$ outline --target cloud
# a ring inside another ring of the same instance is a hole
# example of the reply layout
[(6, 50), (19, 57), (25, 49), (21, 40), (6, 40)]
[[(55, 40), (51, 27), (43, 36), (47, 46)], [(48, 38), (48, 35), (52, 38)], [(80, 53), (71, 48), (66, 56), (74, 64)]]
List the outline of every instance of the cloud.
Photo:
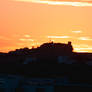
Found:
[(92, 3), (88, 2), (90, 1), (87, 1), (83, 0), (85, 1), (81, 0), (75, 0), (77, 1), (73, 0), (15, 0), (13, 1), (18, 1), (29, 2), (40, 3), (52, 5), (61, 5), (74, 6), (78, 6), (82, 7), (87, 6), (92, 6)]
[(82, 32), (81, 30), (74, 30), (76, 31), (72, 31), (72, 33), (77, 33), (75, 34), (79, 33), (83, 33)]
[(92, 41), (92, 38), (88, 37), (80, 37), (77, 39), (82, 40), (87, 40)]
[(26, 42), (31, 41), (33, 42), (35, 40), (31, 39), (20, 38), (19, 40), (24, 42), (28, 41)]
[(92, 0), (81, 0), (79, 1), (88, 2), (92, 2)]
[(47, 38), (71, 38), (68, 36), (47, 36)]
[(30, 38), (30, 35), (24, 35), (24, 37), (29, 38)]

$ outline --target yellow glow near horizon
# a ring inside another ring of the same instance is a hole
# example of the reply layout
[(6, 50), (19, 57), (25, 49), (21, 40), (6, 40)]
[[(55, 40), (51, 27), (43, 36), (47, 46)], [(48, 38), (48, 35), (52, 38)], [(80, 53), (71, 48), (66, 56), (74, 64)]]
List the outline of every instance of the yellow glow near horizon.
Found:
[(92, 52), (92, 48), (74, 48), (74, 52)]

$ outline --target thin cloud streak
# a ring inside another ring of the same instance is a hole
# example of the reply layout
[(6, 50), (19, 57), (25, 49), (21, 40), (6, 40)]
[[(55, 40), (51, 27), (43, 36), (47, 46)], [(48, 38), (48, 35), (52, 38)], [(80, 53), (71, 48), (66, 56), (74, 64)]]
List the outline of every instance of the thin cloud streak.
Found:
[(29, 38), (30, 38), (30, 35), (24, 35), (24, 37)]
[(79, 7), (92, 6), (92, 3), (86, 2), (79, 1), (81, 2), (75, 1), (77, 2), (69, 1), (56, 1), (50, 0), (52, 1), (47, 1), (41, 0), (43, 1), (37, 0), (13, 0), (16, 1), (28, 2), (39, 3), (51, 5), (60, 5), (73, 6), (78, 6), (76, 7), (80, 6)]
[(68, 36), (47, 36), (47, 38), (71, 38)]
[(35, 40), (31, 39), (26, 39), (22, 38), (18, 40), (25, 42), (28, 41), (32, 41), (33, 42)]
[(92, 41), (92, 39), (88, 37), (80, 37), (77, 39), (81, 40), (85, 40)]
[(80, 30), (74, 30), (76, 31), (72, 31), (72, 33), (77, 33), (75, 34), (82, 33), (82, 31)]
[(82, 0), (80, 1), (88, 2), (92, 2), (92, 0)]

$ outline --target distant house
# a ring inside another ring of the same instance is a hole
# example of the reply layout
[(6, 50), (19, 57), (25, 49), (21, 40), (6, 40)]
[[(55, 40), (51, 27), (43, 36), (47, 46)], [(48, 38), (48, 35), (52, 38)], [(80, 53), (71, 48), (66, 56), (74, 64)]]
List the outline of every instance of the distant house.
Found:
[(59, 65), (60, 64), (72, 64), (76, 63), (76, 59), (75, 61), (71, 56), (58, 56), (58, 61), (57, 59)]
[(22, 63), (24, 64), (28, 64), (37, 62), (37, 58), (33, 57), (30, 56), (30, 57), (25, 58), (24, 62)]

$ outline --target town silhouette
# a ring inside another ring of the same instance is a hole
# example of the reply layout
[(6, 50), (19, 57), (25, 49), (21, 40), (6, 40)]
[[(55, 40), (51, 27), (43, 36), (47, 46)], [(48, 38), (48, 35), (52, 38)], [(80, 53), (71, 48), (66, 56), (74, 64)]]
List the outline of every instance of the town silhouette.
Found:
[(44, 43), (38, 47), (36, 48), (32, 47), (32, 49), (26, 48), (28, 47), (17, 49), (14, 51), (10, 51), (7, 53), (0, 53), (0, 63), (3, 64), (85, 64), (91, 66), (92, 54), (92, 53), (83, 53), (75, 52), (74, 53), (72, 44), (70, 41), (66, 44), (64, 43), (55, 43), (52, 41), (51, 41), (47, 43)]
[[(81, 87), (82, 91), (83, 91), (88, 88), (91, 90), (92, 90), (92, 53), (82, 53), (74, 52), (73, 49), (72, 43), (69, 41), (67, 44), (63, 43), (54, 43), (52, 40), (51, 42), (45, 43), (44, 43), (39, 47), (30, 49), (26, 47), (26, 48), (17, 49), (14, 51), (10, 51), (7, 53), (0, 53), (0, 88), (1, 92), (61, 92), (62, 90), (66, 90), (66, 88), (70, 91), (74, 91), (73, 89), (79, 90)], [(9, 91), (6, 91), (4, 90), (8, 90)], [(15, 88), (15, 91), (13, 91), (14, 90)], [(14, 83), (15, 81), (15, 85)], [(12, 88), (12, 90), (10, 89)], [(3, 88), (5, 89), (2, 89)]]

